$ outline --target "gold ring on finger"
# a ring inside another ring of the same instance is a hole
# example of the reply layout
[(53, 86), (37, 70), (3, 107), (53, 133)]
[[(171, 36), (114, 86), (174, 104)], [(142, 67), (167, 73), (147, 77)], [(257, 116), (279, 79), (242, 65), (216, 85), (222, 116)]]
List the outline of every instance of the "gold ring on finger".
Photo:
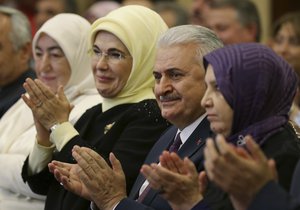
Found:
[(36, 105), (37, 109), (38, 108), (42, 106), (43, 104), (43, 102), (41, 101), (37, 104)]

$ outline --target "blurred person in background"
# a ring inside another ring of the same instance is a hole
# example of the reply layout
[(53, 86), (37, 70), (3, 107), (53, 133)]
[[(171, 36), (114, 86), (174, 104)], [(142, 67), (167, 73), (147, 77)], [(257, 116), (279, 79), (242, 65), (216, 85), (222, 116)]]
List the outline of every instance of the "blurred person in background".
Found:
[(120, 7), (121, 5), (118, 3), (114, 1), (98, 1), (91, 5), (84, 14), (83, 16), (91, 23), (92, 23), (99, 18), (106, 16), (109, 12)]
[(36, 10), (35, 19), (37, 29), (38, 29), (49, 19), (60, 13), (77, 13), (77, 8), (75, 0), (37, 0), (35, 7)]
[(31, 35), (30, 26), (29, 22), (27, 18), (24, 14), (17, 10), (9, 7), (0, 6), (0, 75), (0, 118), (4, 115), (7, 110), (18, 100), (25, 91), (23, 87), (24, 80), (28, 77), (35, 78), (35, 73), (30, 67), (29, 63), (31, 58)]
[[(274, 24), (273, 32), (272, 37), (271, 46), (276, 53), (284, 58), (293, 68), (297, 74), (300, 79), (300, 11), (298, 12), (294, 12), (288, 13), (279, 18)], [(300, 103), (300, 92), (299, 94), (300, 80), (298, 84), (298, 89), (290, 113), (290, 119), (295, 122), (300, 127), (300, 111), (299, 107)]]
[[(32, 46), (35, 63), (35, 69), (38, 79), (42, 82), (55, 93), (60, 86), (64, 86), (65, 96), (72, 104), (73, 108), (70, 114), (70, 121), (73, 125), (83, 113), (89, 108), (97, 103), (101, 102), (101, 98), (97, 92), (93, 80), (91, 65), (91, 59), (87, 52), (88, 50), (88, 35), (90, 28), (89, 22), (79, 15), (71, 14), (60, 14), (47, 21), (39, 30), (34, 37)], [(5, 113), (0, 122), (0, 166), (6, 169), (0, 172), (0, 209), (11, 210), (43, 210), (45, 201), (43, 197), (32, 192), (22, 179), (21, 173), (24, 162), (30, 151), (34, 149), (38, 141), (34, 118), (31, 111), (21, 98)], [(41, 110), (44, 104), (37, 101), (36, 108)], [(56, 113), (61, 110), (60, 104), (56, 104)], [(50, 135), (48, 130), (45, 135)]]
[(232, 44), (248, 42), (259, 42), (261, 34), (261, 28), (260, 19), (256, 5), (252, 1), (248, 0), (210, 0), (206, 2), (207, 7), (204, 13), (204, 24), (215, 32), (223, 42), (225, 45)]
[(165, 2), (163, 1), (161, 2), (160, 2), (155, 3), (154, 11), (155, 10), (161, 16), (168, 26), (169, 28), (172, 27), (182, 25), (184, 25), (188, 23), (189, 19), (187, 11), (176, 2), (168, 1)]
[(29, 21), (30, 22), (31, 30), (33, 36), (36, 30), (36, 25), (34, 19), (35, 12), (35, 8), (34, 6), (37, 0), (0, 0), (0, 5), (10, 7), (18, 10), (25, 14)]
[(204, 15), (205, 11), (207, 8), (207, 2), (210, 0), (193, 0), (190, 13), (190, 20), (189, 20), (191, 24), (199, 25), (204, 26), (205, 26), (205, 22)]

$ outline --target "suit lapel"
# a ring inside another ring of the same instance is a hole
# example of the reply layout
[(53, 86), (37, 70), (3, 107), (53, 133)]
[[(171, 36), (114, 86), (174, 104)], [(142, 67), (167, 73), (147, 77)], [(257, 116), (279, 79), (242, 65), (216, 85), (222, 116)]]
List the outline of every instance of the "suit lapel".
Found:
[(182, 158), (186, 157), (190, 157), (201, 148), (203, 147), (206, 141), (206, 140), (210, 135), (210, 125), (207, 119), (206, 118), (202, 120), (202, 121), (196, 128), (189, 138), (187, 140), (183, 146), (182, 146), (178, 152), (178, 155)]
[[(159, 160), (159, 155), (166, 149), (167, 149), (172, 142), (176, 134), (178, 129), (174, 126), (172, 126), (164, 133), (153, 147), (147, 156), (147, 157), (144, 163), (146, 164), (157, 163)], [(140, 173), (137, 178), (134, 185), (133, 186), (131, 191), (129, 197), (135, 199), (137, 196), (142, 185), (145, 181), (145, 180), (144, 176)]]
[(146, 159), (145, 163), (148, 164), (156, 162), (159, 162), (159, 157), (165, 149), (166, 151), (172, 143), (174, 139), (178, 129), (174, 126), (172, 126), (159, 140), (154, 146), (148, 155)]
[[(178, 154), (181, 158), (188, 157), (194, 162), (198, 162), (203, 160), (203, 150), (206, 140), (210, 135), (211, 133), (210, 129), (210, 125), (207, 119), (205, 118), (204, 118), (184, 144), (180, 149), (178, 152)], [(154, 190), (150, 190), (146, 196), (143, 202), (143, 203), (147, 205), (147, 204), (150, 205), (153, 200), (158, 193), (158, 192)], [(177, 128), (174, 133), (174, 131), (173, 131), (171, 140), (169, 139), (165, 141), (169, 141), (168, 142), (167, 146), (163, 149), (160, 149), (160, 153), (157, 154), (156, 160), (158, 160), (158, 157), (164, 149), (166, 149), (172, 143), (177, 131)], [(141, 185), (144, 183), (145, 179), (143, 176), (141, 182), (139, 189), (140, 189)]]

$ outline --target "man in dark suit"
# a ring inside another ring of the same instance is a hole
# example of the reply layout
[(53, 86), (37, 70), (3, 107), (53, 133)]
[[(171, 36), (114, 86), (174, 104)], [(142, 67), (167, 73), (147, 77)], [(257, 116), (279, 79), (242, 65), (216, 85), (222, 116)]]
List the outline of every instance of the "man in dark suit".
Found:
[(0, 6), (0, 26), (1, 30), (0, 43), (0, 119), (5, 114), (7, 110), (17, 102), (25, 91), (23, 84), (28, 77), (35, 78), (35, 72), (31, 69), (30, 65), (31, 55), (31, 34), (29, 20), (24, 14), (17, 10), (9, 7)]
[[(201, 106), (201, 100), (206, 89), (204, 82), (205, 70), (202, 62), (203, 56), (213, 50), (223, 46), (221, 42), (211, 30), (200, 26), (185, 25), (171, 28), (159, 39), (158, 46), (157, 56), (153, 73), (155, 80), (155, 86), (154, 90), (157, 101), (161, 109), (162, 116), (174, 125), (159, 139), (146, 158), (145, 163), (159, 162), (159, 156), (163, 151), (173, 147), (174, 139), (180, 136), (181, 144), (175, 151), (182, 157), (189, 157), (197, 165), (199, 165), (199, 170), (203, 170), (203, 149), (206, 139), (210, 134), (209, 124), (206, 118), (204, 109)], [(124, 179), (121, 167), (117, 159), (112, 154), (110, 158), (112, 169), (107, 165), (99, 155), (90, 149), (77, 147), (73, 151), (73, 156), (78, 163), (78, 177), (74, 180), (72, 170), (63, 170), (59, 164), (53, 164), (50, 168), (54, 173), (57, 179), (68, 189), (84, 197), (93, 201), (93, 208), (122, 210), (120, 209), (146, 209), (167, 210), (171, 208), (167, 202), (160, 196), (158, 191), (150, 189), (147, 182), (141, 174), (137, 179), (128, 198), (126, 198), (126, 192), (123, 181)], [(94, 173), (100, 170), (100, 173)], [(114, 177), (113, 181), (110, 177)]]

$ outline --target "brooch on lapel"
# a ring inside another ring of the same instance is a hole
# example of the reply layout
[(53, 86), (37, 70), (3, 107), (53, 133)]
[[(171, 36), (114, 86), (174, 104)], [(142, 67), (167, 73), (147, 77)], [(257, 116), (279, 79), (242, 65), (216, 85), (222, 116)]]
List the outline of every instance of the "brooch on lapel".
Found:
[(105, 134), (111, 129), (115, 122), (114, 122), (110, 124), (109, 124), (104, 127), (104, 134)]
[(201, 144), (200, 143), (202, 142), (202, 139), (198, 139), (196, 142), (197, 146)]
[(238, 138), (237, 142), (237, 146), (242, 146), (246, 144), (246, 142), (243, 135), (239, 135)]

